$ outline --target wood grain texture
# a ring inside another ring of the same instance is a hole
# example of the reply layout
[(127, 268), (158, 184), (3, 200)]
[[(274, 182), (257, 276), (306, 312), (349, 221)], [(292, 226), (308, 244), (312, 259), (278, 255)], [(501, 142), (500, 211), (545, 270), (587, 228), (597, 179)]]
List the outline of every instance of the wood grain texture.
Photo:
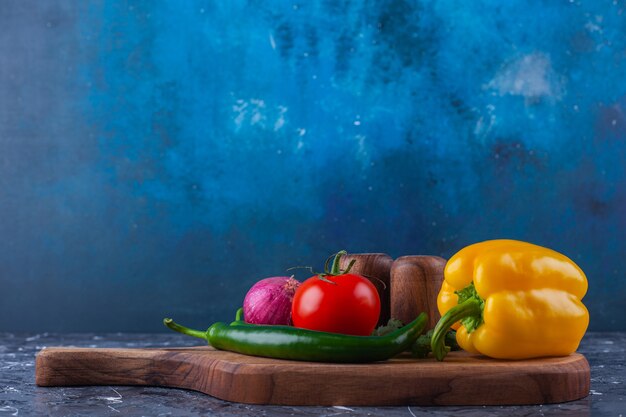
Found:
[(391, 316), (400, 320), (405, 323), (410, 322), (422, 312), (426, 312), (430, 318), (426, 329), (434, 328), (440, 317), (436, 303), (437, 297), (443, 281), (443, 270), (446, 263), (445, 259), (434, 256), (404, 256), (395, 260), (392, 264), (390, 282), (390, 294)]
[(513, 361), (500, 361), (461, 352), (453, 352), (447, 356), (445, 362), (437, 362), (432, 359), (417, 360), (402, 356), (389, 361), (371, 364), (326, 364), (268, 359), (215, 350), (209, 347), (197, 348), (135, 349), (48, 348), (41, 351), (36, 357), (36, 384), (41, 386), (116, 385), (143, 385), (181, 388), (199, 391), (224, 400), (255, 404), (296, 405), (476, 405), (533, 404), (563, 402), (585, 397), (589, 391), (590, 382), (589, 365), (582, 355), (576, 353), (566, 357)]
[(359, 254), (348, 254), (341, 258), (340, 263), (341, 269), (346, 268), (352, 260), (356, 261), (351, 271), (352, 272), (366, 276), (375, 286), (378, 291), (381, 301), (381, 311), (378, 324), (381, 325), (387, 324), (390, 317), (390, 274), (392, 265), (394, 261), (389, 255), (382, 253), (363, 253)]

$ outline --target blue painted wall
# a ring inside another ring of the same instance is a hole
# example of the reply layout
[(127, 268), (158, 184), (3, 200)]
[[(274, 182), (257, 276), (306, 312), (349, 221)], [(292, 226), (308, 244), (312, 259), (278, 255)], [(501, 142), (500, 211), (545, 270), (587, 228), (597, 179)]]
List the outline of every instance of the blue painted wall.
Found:
[(381, 251), (396, 256), (407, 254), (450, 255), (468, 243), (496, 237), (517, 238), (552, 247), (572, 257), (588, 274), (591, 288), (585, 300), (592, 314), (591, 330), (626, 330), (626, 112), (626, 3), (622, 1), (378, 1), (105, 1), (96, 2), (7, 0), (0, 5), (0, 330), (67, 331), (159, 331), (165, 314), (195, 326), (230, 318), (249, 286), (259, 278), (283, 273), (288, 266), (320, 263), (329, 254), (343, 247), (353, 252)]

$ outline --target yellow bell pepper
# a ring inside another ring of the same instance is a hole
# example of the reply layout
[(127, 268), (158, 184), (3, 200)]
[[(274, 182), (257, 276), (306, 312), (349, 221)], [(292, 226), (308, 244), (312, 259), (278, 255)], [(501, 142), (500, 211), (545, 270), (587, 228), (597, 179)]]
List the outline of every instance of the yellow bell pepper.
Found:
[(444, 345), (444, 336), (451, 326), (457, 329), (456, 339), (461, 348), (467, 351), (501, 359), (520, 359), (538, 357), (568, 355), (576, 350), (588, 326), (589, 313), (581, 301), (589, 287), (584, 272), (569, 258), (553, 250), (525, 242), (510, 240), (492, 240), (474, 244), (464, 248), (449, 259), (444, 270), (444, 282), (438, 296), (437, 304), (442, 317), (436, 326), (431, 341), (432, 352), (438, 360), (443, 360), (449, 350)]

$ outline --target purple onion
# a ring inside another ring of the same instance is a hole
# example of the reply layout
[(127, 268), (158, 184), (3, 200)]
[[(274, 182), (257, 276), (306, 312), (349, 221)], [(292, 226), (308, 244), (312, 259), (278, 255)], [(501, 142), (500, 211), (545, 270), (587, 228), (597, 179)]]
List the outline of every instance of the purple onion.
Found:
[(245, 322), (253, 324), (278, 325), (291, 325), (291, 315), (292, 303), (295, 292), (300, 283), (292, 277), (272, 277), (263, 279), (253, 285), (244, 298), (243, 306), (244, 318)]

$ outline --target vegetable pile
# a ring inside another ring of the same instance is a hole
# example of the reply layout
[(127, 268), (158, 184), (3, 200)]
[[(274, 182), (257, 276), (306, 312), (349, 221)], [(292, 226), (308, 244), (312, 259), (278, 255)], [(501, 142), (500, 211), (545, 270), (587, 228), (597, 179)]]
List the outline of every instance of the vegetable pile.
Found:
[(189, 329), (165, 318), (163, 323), (172, 330), (205, 340), (214, 348), (250, 355), (293, 360), (346, 363), (360, 363), (386, 360), (408, 350), (416, 358), (425, 358), (431, 354), (441, 362), (450, 350), (464, 349), (469, 352), (502, 359), (516, 359), (568, 355), (576, 350), (589, 324), (589, 315), (581, 300), (587, 290), (587, 280), (581, 269), (567, 257), (555, 251), (525, 242), (510, 240), (492, 240), (471, 245), (456, 253), (446, 264), (443, 283), (436, 302), (442, 316), (435, 328), (423, 334), (428, 318), (424, 312), (406, 325), (392, 318), (387, 325), (375, 329), (381, 310), (380, 295), (367, 277), (351, 272), (355, 262), (351, 261), (345, 269), (340, 268), (340, 261), (347, 251), (340, 251), (326, 261), (323, 273), (317, 273), (301, 283), (291, 276), (265, 278), (254, 284), (247, 293), (233, 323), (215, 323), (205, 331)]
[(354, 264), (354, 260), (344, 269), (339, 268), (341, 259), (347, 252), (341, 251), (327, 259), (323, 273), (316, 274), (300, 284), (294, 277), (274, 277), (263, 279), (253, 285), (244, 298), (243, 307), (238, 310), (234, 321), (229, 324), (217, 322), (212, 325), (205, 331), (193, 330), (180, 325), (169, 319), (164, 319), (164, 324), (172, 330), (205, 340), (216, 349), (226, 350), (250, 355), (293, 360), (345, 363), (360, 363), (386, 360), (410, 349), (417, 339), (423, 332), (428, 319), (424, 312), (404, 327), (398, 322), (384, 334), (374, 331), (380, 315), (380, 297), (375, 287), (366, 277), (350, 272)]

